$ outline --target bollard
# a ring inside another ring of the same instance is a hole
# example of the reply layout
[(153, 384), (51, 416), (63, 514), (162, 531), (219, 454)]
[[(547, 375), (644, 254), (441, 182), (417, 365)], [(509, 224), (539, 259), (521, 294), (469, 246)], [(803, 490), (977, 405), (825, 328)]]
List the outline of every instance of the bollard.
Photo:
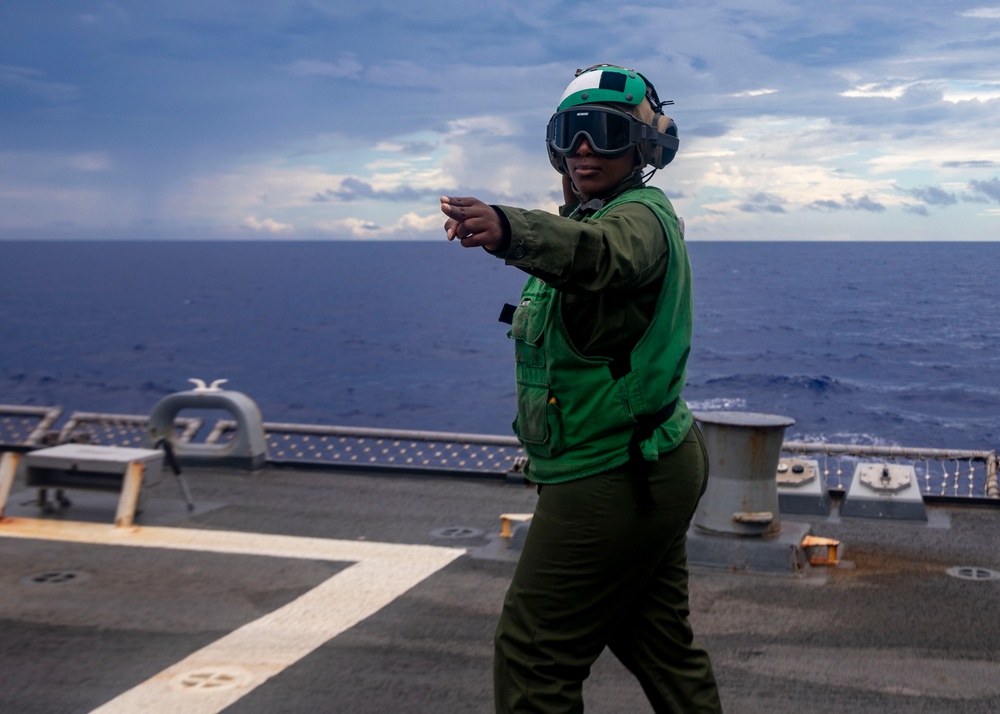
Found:
[(775, 477), (786, 427), (795, 424), (792, 418), (765, 414), (734, 412), (700, 412), (694, 414), (704, 435), (709, 461), (709, 480), (707, 489), (700, 502), (693, 521), (696, 528), (706, 533), (756, 537), (775, 535), (781, 531), (777, 486)]

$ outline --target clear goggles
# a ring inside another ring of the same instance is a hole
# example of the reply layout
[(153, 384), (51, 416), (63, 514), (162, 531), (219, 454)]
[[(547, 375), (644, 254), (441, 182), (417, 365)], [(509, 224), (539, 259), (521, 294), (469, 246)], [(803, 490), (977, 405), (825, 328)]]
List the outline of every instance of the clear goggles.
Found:
[(617, 155), (647, 139), (655, 138), (655, 131), (651, 126), (639, 121), (629, 114), (612, 108), (595, 105), (583, 105), (562, 110), (552, 116), (547, 127), (547, 143), (552, 150), (558, 153), (568, 155), (574, 153), (582, 138), (586, 138), (590, 146), (596, 153), (604, 155)]

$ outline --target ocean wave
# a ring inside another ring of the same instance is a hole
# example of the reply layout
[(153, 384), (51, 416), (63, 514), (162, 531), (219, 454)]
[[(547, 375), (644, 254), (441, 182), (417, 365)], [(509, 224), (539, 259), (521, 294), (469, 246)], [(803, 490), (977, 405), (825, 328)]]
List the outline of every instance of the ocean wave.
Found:
[(856, 387), (843, 380), (825, 375), (785, 375), (746, 373), (710, 378), (703, 382), (702, 386), (714, 389), (722, 388), (729, 392), (745, 389), (756, 390), (804, 390), (814, 393), (849, 393), (855, 391)]
[(746, 399), (741, 397), (735, 398), (718, 397), (709, 399), (695, 400), (687, 401), (688, 408), (694, 411), (739, 411), (747, 409), (747, 404)]

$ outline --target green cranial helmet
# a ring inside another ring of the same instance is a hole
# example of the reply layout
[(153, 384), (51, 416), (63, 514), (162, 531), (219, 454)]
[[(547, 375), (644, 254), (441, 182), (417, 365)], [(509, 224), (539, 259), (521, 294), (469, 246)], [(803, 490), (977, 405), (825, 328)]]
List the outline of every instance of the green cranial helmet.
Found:
[[(550, 161), (557, 172), (566, 173), (564, 157), (576, 149), (581, 135), (587, 137), (590, 144), (599, 153), (608, 155), (635, 145), (638, 149), (638, 169), (648, 165), (656, 169), (662, 168), (672, 161), (678, 148), (677, 127), (673, 120), (662, 112), (663, 107), (673, 103), (660, 101), (652, 84), (640, 72), (613, 65), (601, 64), (579, 71), (563, 92), (556, 111), (549, 123), (546, 142)], [(586, 114), (587, 105), (600, 105), (611, 111), (601, 118)], [(616, 125), (614, 114), (630, 115), (633, 126), (625, 128)]]

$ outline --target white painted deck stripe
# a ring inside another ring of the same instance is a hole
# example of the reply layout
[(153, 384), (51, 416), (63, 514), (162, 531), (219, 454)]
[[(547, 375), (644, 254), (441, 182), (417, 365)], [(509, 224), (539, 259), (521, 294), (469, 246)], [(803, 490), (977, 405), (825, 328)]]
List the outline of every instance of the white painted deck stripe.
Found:
[[(173, 714), (216, 714), (329, 640), (363, 620), (463, 554), (465, 550), (428, 546), (404, 545), (178, 528), (139, 527), (126, 529), (97, 524), (45, 521), (33, 519), (4, 519), (0, 525), (0, 536), (109, 545), (193, 550), (197, 551), (352, 562), (352, 565), (280, 609), (243, 626), (94, 710), (91, 714)], [(179, 682), (196, 672), (231, 674), (226, 686), (211, 688), (185, 687)]]

